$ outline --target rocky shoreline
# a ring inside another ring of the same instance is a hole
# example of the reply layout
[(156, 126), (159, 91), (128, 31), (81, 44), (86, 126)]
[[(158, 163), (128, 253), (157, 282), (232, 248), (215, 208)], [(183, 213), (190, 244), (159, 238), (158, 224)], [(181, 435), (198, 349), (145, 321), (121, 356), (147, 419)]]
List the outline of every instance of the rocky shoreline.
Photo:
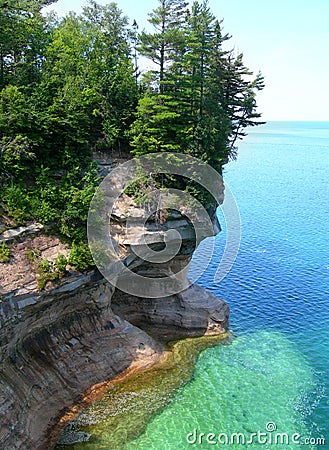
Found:
[[(41, 450), (50, 448), (54, 443), (52, 430), (58, 426), (60, 418), (76, 404), (80, 404), (86, 394), (92, 392), (92, 387), (106, 381), (147, 369), (162, 360), (166, 354), (166, 341), (176, 339), (208, 335), (224, 335), (228, 329), (229, 308), (227, 304), (199, 286), (191, 285), (177, 294), (159, 298), (142, 298), (116, 290), (96, 269), (85, 273), (72, 272), (54, 284), (48, 284), (45, 290), (39, 292), (32, 278), (27, 284), (29, 289), (24, 289), (24, 278), (3, 284), (4, 274), (14, 270), (16, 258), (24, 252), (24, 247), (33, 245), (33, 239), (43, 239), (38, 232), (37, 236), (28, 236), (20, 243), (19, 251), (10, 263), (0, 265), (1, 300), (0, 305), (0, 349), (1, 355), (0, 378), (0, 436), (1, 448), (8, 449)], [(194, 235), (187, 220), (177, 214), (170, 218), (170, 227), (181, 230), (183, 251), (177, 257), (179, 267), (190, 260), (195, 247)], [(126, 241), (124, 257), (137, 272), (141, 268), (145, 273), (145, 265), (133, 256)], [(153, 231), (147, 230), (151, 245), (156, 245), (159, 234), (158, 228)], [(52, 249), (51, 254), (56, 253), (54, 243), (48, 236), (48, 243)], [(124, 230), (125, 224), (121, 218), (117, 228)], [(168, 271), (162, 264), (159, 270)], [(139, 235), (147, 231), (139, 229)], [(171, 262), (170, 271), (176, 265)]]

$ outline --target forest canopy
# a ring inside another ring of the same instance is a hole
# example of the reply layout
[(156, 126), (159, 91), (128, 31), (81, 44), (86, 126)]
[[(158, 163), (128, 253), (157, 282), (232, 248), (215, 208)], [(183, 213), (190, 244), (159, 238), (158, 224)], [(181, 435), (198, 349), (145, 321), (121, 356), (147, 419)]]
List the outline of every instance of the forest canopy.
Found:
[[(79, 15), (72, 12), (62, 19), (53, 14), (43, 16), (42, 8), (54, 0), (0, 0), (0, 212), (3, 224), (18, 225), (32, 220), (55, 224), (57, 232), (72, 242), (79, 243), (85, 239), (85, 226), (89, 204), (99, 180), (97, 167), (92, 159), (96, 151), (128, 158), (154, 152), (180, 152), (195, 156), (210, 164), (219, 171), (230, 158), (235, 158), (238, 140), (244, 136), (246, 127), (259, 124), (260, 115), (256, 109), (256, 93), (264, 87), (262, 74), (254, 75), (244, 64), (242, 55), (228, 49), (229, 35), (223, 32), (222, 21), (213, 15), (206, 1), (194, 2), (191, 7), (184, 0), (158, 0), (158, 7), (148, 14), (152, 32), (140, 30), (138, 24), (125, 16), (114, 2), (104, 6), (90, 0)], [(146, 72), (140, 69), (140, 56), (150, 61), (152, 69)]]

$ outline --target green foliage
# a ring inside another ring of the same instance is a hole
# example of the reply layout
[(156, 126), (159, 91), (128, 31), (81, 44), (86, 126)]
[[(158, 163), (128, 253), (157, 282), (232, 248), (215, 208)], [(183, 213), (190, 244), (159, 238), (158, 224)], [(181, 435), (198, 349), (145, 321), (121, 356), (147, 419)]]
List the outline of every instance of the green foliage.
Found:
[(91, 165), (85, 172), (83, 176), (79, 178), (79, 170), (75, 173), (68, 173), (63, 182), (61, 189), (62, 208), (60, 217), (58, 221), (58, 228), (60, 233), (71, 241), (80, 241), (86, 239), (86, 223), (88, 215), (89, 206), (99, 180), (96, 173), (96, 169), (94, 165)]
[[(228, 35), (222, 35), (221, 24), (211, 12), (206, 1), (189, 5), (183, 0), (159, 0), (158, 7), (150, 13), (149, 20), (154, 28), (152, 33), (141, 32), (138, 36), (136, 22), (130, 29), (126, 18), (115, 3), (100, 5), (90, 0), (80, 15), (72, 13), (60, 19), (55, 16), (43, 17), (41, 8), (53, 0), (11, 0), (1, 5), (0, 24), (0, 169), (1, 208), (12, 223), (19, 225), (30, 220), (52, 225), (61, 236), (76, 246), (72, 258), (80, 268), (93, 264), (83, 243), (86, 239), (86, 223), (89, 205), (98, 183), (96, 168), (91, 163), (94, 150), (115, 156), (137, 156), (155, 152), (180, 152), (196, 156), (221, 171), (222, 165), (236, 155), (238, 140), (244, 136), (246, 127), (257, 125), (260, 116), (256, 110), (256, 92), (263, 88), (263, 78), (259, 73), (256, 77), (244, 66), (242, 56), (223, 49), (223, 43), (228, 40)], [(166, 177), (157, 177), (139, 193), (133, 185), (131, 193), (137, 202), (145, 202), (153, 184), (184, 189), (203, 201), (208, 202), (207, 195), (199, 186), (179, 177)], [(138, 64), (138, 53), (154, 62), (156, 69), (146, 73), (139, 81)]]
[(28, 138), (19, 134), (12, 138), (4, 137), (0, 142), (0, 167), (2, 174), (2, 181), (11, 178), (22, 179), (29, 173), (29, 165), (34, 160), (35, 154), (31, 150), (31, 145)]
[(49, 262), (45, 260), (40, 260), (42, 261), (39, 261), (37, 266), (36, 271), (38, 275), (37, 280), (37, 284), (39, 291), (43, 290), (48, 282), (52, 282), (58, 279), (59, 277), (59, 271), (53, 269), (53, 268)]
[(244, 129), (248, 126), (252, 126), (262, 123), (256, 120), (261, 116), (256, 111), (255, 93), (263, 87), (263, 79), (260, 74), (252, 79), (252, 73), (244, 66), (241, 54), (235, 56), (233, 51), (223, 50), (223, 44), (230, 36), (222, 34), (221, 24), (211, 12), (206, 1), (201, 3), (195, 2), (187, 12), (184, 1), (174, 0), (159, 0), (159, 6), (150, 15), (149, 21), (154, 27), (154, 33), (140, 33), (140, 52), (158, 65), (158, 69), (150, 71), (144, 76), (143, 85), (145, 92), (138, 104), (135, 122), (132, 124), (130, 132), (134, 155), (138, 156), (152, 152), (165, 151), (176, 151), (190, 154), (207, 162), (220, 172), (223, 164), (236, 155), (236, 142), (245, 135)]
[(9, 1), (1, 2), (0, 31), (1, 41), (0, 64), (0, 89), (11, 84), (24, 86), (28, 92), (38, 82), (40, 70), (40, 66), (42, 63), (42, 51), (47, 40), (47, 29), (46, 20), (41, 13), (41, 9), (45, 5), (52, 3), (52, 1), (24, 0), (11, 0)]
[(30, 203), (30, 199), (27, 188), (19, 184), (15, 184), (11, 183), (5, 186), (1, 189), (2, 193), (2, 200), (5, 204), (9, 215), (16, 223), (18, 225), (22, 224), (26, 221), (31, 217)]
[(106, 247), (106, 246), (99, 243), (90, 243), (90, 248), (92, 252), (93, 262), (93, 264), (96, 264), (98, 268), (105, 267), (108, 261), (108, 258), (112, 256), (111, 255), (109, 251)]
[(94, 261), (90, 252), (88, 244), (81, 242), (77, 243), (73, 242), (71, 251), (68, 260), (69, 264), (76, 268), (78, 270), (83, 271), (95, 265)]
[(59, 254), (57, 258), (54, 262), (54, 267), (55, 265), (56, 270), (59, 274), (59, 278), (60, 277), (64, 276), (68, 262), (67, 258), (62, 254)]
[(27, 259), (34, 268), (36, 272), (37, 276), (37, 282), (38, 290), (43, 290), (48, 282), (53, 282), (63, 277), (66, 271), (66, 267), (68, 263), (67, 259), (63, 254), (59, 254), (57, 258), (54, 262), (50, 262), (41, 257), (41, 253), (38, 251), (32, 249), (28, 249), (25, 254)]
[(0, 170), (1, 206), (12, 222), (18, 225), (30, 220), (53, 224), (61, 235), (69, 241), (83, 241), (86, 236), (86, 222), (89, 205), (98, 181), (95, 167), (91, 165), (93, 150), (126, 152), (128, 145), (127, 130), (133, 120), (138, 93), (130, 51), (128, 21), (114, 3), (102, 6), (91, 0), (80, 16), (71, 13), (62, 19), (51, 16), (44, 18), (40, 12), (43, 5), (51, 3), (51, 1), (24, 0), (20, 1), (13, 0), (2, 5), (0, 19)]
[(8, 209), (8, 215), (18, 224), (22, 224), (27, 220), (32, 219), (45, 224), (51, 223), (58, 232), (69, 241), (86, 239), (86, 222), (88, 214), (89, 205), (95, 191), (96, 186), (99, 182), (94, 164), (84, 171), (78, 168), (63, 175), (61, 180), (59, 181), (51, 177), (51, 172), (49, 168), (41, 170), (35, 181), (34, 186), (27, 187), (22, 184), (7, 183), (2, 189), (2, 200), (6, 205)]
[[(119, 148), (128, 145), (125, 136), (125, 129), (130, 125), (135, 107), (137, 93), (128, 43), (128, 22), (114, 3), (104, 6), (91, 1), (80, 16), (71, 13), (54, 28), (51, 41), (45, 50), (45, 62), (40, 85), (36, 93), (36, 100), (43, 112), (42, 125), (48, 129), (52, 137), (70, 152), (86, 153), (91, 147)], [(44, 95), (47, 91), (51, 95)]]
[(27, 99), (22, 91), (18, 86), (8, 85), (1, 91), (0, 98), (0, 131), (9, 133), (11, 136), (26, 129), (29, 121), (29, 107)]
[(10, 250), (4, 242), (0, 243), (0, 263), (5, 263), (9, 262), (10, 258)]
[(185, 24), (188, 14), (187, 7), (188, 3), (183, 0), (159, 0), (159, 6), (149, 14), (149, 21), (155, 29), (155, 33), (146, 33), (144, 30), (140, 35), (140, 50), (141, 54), (151, 59), (159, 68), (156, 74), (156, 79), (159, 83), (160, 93), (162, 94), (165, 89), (165, 67), (167, 63), (173, 61), (180, 55), (184, 48), (185, 42)]
[(41, 252), (39, 251), (34, 250), (30, 249), (27, 249), (25, 255), (26, 257), (31, 264), (34, 264), (38, 259), (39, 256), (40, 258)]
[(179, 110), (174, 107), (178, 105), (173, 104), (173, 99), (168, 96), (149, 94), (147, 92), (139, 102), (136, 119), (131, 128), (131, 134), (132, 138), (131, 143), (137, 149), (132, 152), (137, 156), (154, 152), (177, 152), (182, 151), (182, 141), (180, 136), (182, 125), (182, 116)]

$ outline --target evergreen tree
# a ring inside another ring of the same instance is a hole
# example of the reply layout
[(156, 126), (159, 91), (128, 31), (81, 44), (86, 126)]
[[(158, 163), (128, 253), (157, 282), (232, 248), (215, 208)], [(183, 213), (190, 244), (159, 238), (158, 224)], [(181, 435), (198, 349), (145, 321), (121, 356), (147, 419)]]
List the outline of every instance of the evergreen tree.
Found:
[(155, 29), (154, 33), (142, 32), (139, 36), (140, 41), (139, 50), (141, 54), (148, 57), (157, 65), (157, 69), (147, 73), (142, 82), (146, 90), (144, 96), (140, 99), (135, 121), (131, 130), (131, 144), (135, 147), (134, 154), (138, 155), (151, 152), (166, 151), (181, 151), (183, 143), (182, 139), (183, 119), (182, 103), (177, 97), (178, 87), (176, 77), (173, 76), (173, 65), (185, 51), (187, 3), (181, 0), (159, 0), (160, 5), (149, 16), (149, 20)]
[(264, 123), (258, 120), (262, 115), (256, 111), (256, 93), (264, 88), (264, 79), (260, 72), (255, 78), (249, 79), (253, 74), (243, 63), (243, 54), (241, 53), (236, 56), (231, 51), (221, 64), (222, 89), (221, 92), (221, 102), (224, 112), (227, 116), (230, 123), (230, 132), (227, 144), (227, 150), (229, 155), (235, 159), (237, 151), (236, 143), (238, 139), (243, 138), (246, 134), (244, 130), (246, 127), (255, 126)]
[(209, 161), (209, 155), (211, 151), (212, 129), (214, 117), (218, 112), (218, 104), (212, 101), (210, 86), (212, 81), (211, 76), (211, 66), (214, 54), (221, 46), (224, 39), (220, 39), (216, 32), (219, 25), (209, 8), (207, 2), (200, 4), (194, 1), (189, 18), (189, 25), (187, 45), (187, 50), (183, 60), (184, 61), (185, 85), (190, 86), (186, 89), (189, 94), (190, 112), (190, 123), (189, 132), (187, 136), (187, 151), (195, 156)]
[(184, 43), (184, 32), (187, 10), (186, 8), (188, 3), (183, 0), (159, 0), (160, 5), (149, 16), (149, 21), (153, 26), (155, 30), (154, 34), (143, 31), (140, 35), (140, 53), (145, 56), (151, 59), (154, 63), (158, 65), (158, 77), (154, 81), (158, 82), (160, 93), (163, 94), (164, 88), (165, 73), (170, 64), (177, 58), (177, 53), (179, 53)]
[(171, 13), (176, 2), (167, 0), (149, 16), (156, 30), (153, 34), (141, 33), (141, 52), (158, 65), (158, 70), (150, 71), (144, 78), (145, 93), (137, 109), (136, 120), (131, 128), (132, 144), (136, 155), (157, 151), (175, 151), (186, 152), (207, 161), (219, 170), (229, 157), (234, 157), (236, 150), (236, 140), (244, 136), (245, 127), (257, 125), (260, 115), (256, 111), (255, 93), (263, 87), (263, 79), (260, 74), (254, 79), (250, 78), (253, 74), (243, 65), (242, 54), (234, 58), (233, 51), (223, 51), (223, 43), (229, 39), (228, 35), (222, 35), (221, 24), (211, 12), (207, 0), (201, 3), (195, 2), (187, 15), (187, 22), (183, 25), (180, 21), (182, 14), (177, 17)]
[(139, 28), (137, 23), (135, 19), (132, 25), (132, 29), (130, 37), (132, 44), (132, 54), (134, 62), (134, 67), (135, 79), (136, 87), (138, 87), (138, 80), (140, 73), (139, 74), (138, 61), (138, 51), (137, 47), (138, 43), (138, 28)]

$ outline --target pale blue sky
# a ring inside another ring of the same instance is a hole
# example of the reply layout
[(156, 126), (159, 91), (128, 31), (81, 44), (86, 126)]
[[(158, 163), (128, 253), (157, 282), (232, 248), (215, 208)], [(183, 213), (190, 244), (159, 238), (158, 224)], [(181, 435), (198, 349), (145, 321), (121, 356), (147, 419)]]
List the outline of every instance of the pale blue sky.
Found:
[[(224, 19), (224, 30), (232, 35), (231, 46), (244, 53), (245, 64), (257, 73), (260, 69), (265, 77), (266, 88), (258, 96), (259, 111), (262, 112), (264, 120), (318, 120), (329, 121), (329, 56), (329, 0), (209, 0), (209, 4), (216, 17)], [(137, 21), (142, 29), (146, 25), (147, 14), (158, 4), (157, 0), (116, 0), (118, 5), (128, 17)], [(59, 0), (48, 9), (53, 9), (60, 15), (64, 15), (70, 10), (81, 12), (81, 5), (87, 4), (85, 0)], [(98, 0), (99, 4), (110, 3), (106, 0)]]

